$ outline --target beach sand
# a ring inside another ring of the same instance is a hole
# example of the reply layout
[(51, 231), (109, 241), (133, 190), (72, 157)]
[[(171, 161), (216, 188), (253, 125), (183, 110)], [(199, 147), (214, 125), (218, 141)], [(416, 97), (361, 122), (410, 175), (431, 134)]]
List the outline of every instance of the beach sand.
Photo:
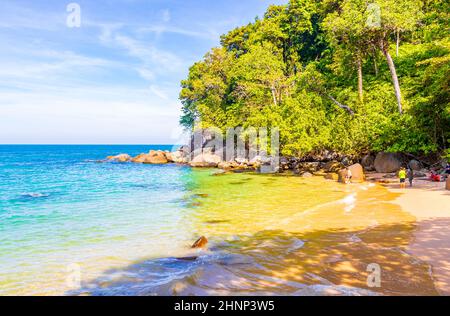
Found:
[(436, 290), (442, 295), (450, 295), (450, 191), (445, 190), (445, 183), (431, 182), (427, 180), (415, 180), (412, 188), (400, 189), (398, 184), (384, 184), (390, 191), (401, 194), (394, 202), (398, 204), (406, 211), (413, 215), (417, 220), (417, 228), (414, 234), (414, 239), (406, 249), (409, 253), (428, 263), (432, 266), (432, 272), (435, 283)]

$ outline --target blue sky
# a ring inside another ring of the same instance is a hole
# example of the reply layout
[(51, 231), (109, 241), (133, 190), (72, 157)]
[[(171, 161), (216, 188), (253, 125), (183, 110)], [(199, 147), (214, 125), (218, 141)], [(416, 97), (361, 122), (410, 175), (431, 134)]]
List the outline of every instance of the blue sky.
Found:
[[(52, 0), (0, 0), (0, 144), (163, 144), (179, 142), (181, 129), (178, 125), (181, 104), (178, 99), (180, 81), (186, 77), (189, 66), (199, 59), (211, 48), (219, 44), (220, 35), (233, 28), (253, 21), (256, 16), (261, 16), (269, 4), (285, 4), (285, 0), (221, 0), (217, 1), (191, 0), (82, 0), (74, 1)], [(72, 2), (78, 3), (81, 8), (81, 28), (68, 28), (66, 22), (68, 14), (65, 7)]]

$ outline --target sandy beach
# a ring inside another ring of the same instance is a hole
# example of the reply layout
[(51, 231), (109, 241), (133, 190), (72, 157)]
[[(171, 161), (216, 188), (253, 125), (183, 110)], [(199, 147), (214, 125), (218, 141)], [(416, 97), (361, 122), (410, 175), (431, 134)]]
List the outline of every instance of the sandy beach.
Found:
[(402, 193), (395, 201), (404, 210), (416, 217), (417, 223), (417, 228), (414, 234), (414, 239), (407, 248), (408, 252), (431, 265), (433, 277), (436, 289), (441, 295), (450, 295), (450, 191), (445, 190), (445, 183), (431, 182), (427, 180), (415, 180), (412, 188), (400, 189), (398, 184), (387, 184), (385, 185), (391, 192)]

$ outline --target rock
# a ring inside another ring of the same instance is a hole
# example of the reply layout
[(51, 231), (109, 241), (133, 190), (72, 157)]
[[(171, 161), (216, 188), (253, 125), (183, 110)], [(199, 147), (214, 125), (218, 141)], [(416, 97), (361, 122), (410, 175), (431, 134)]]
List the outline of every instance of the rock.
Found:
[(338, 181), (339, 177), (340, 176), (336, 173), (328, 173), (325, 177), (325, 179), (330, 180)]
[(148, 154), (141, 154), (132, 159), (132, 162), (136, 163), (151, 164), (164, 164), (168, 163), (168, 161), (164, 152), (151, 150)]
[(414, 173), (414, 177), (417, 178), (427, 178), (427, 173), (425, 172), (419, 171), (415, 171)]
[(195, 242), (191, 247), (191, 248), (196, 249), (200, 248), (204, 248), (206, 247), (208, 243), (208, 239), (206, 237), (202, 236), (196, 241)]
[(262, 164), (263, 162), (263, 158), (260, 156), (256, 156), (250, 160), (249, 163), (252, 164)]
[(218, 164), (218, 168), (225, 170), (229, 170), (233, 169), (233, 168), (232, 164), (228, 162), (223, 161)]
[(415, 160), (411, 160), (409, 163), (409, 167), (413, 170), (415, 171), (419, 171), (423, 169), (423, 167), (421, 163), (419, 161)]
[(377, 154), (374, 164), (376, 171), (380, 173), (389, 173), (398, 171), (402, 166), (402, 162), (399, 157), (398, 154), (392, 153), (381, 152)]
[(107, 157), (107, 159), (108, 161), (117, 162), (123, 163), (128, 162), (132, 160), (131, 156), (130, 156), (127, 154), (120, 154), (116, 156), (111, 156)]
[(280, 157), (279, 164), (281, 170), (286, 170), (290, 169), (290, 160), (286, 157)]
[(446, 181), (446, 190), (450, 190), (450, 176), (449, 176)]
[(367, 155), (365, 155), (361, 160), (361, 164), (365, 170), (370, 171), (375, 170), (374, 164), (375, 160), (375, 158), (373, 155), (369, 154)]
[(203, 153), (198, 155), (188, 164), (193, 167), (200, 167), (198, 168), (207, 167), (217, 167), (220, 162), (222, 162), (222, 160), (220, 156), (213, 154), (208, 154), (210, 153), (205, 154)]
[(164, 152), (165, 158), (166, 156), (167, 161), (172, 163), (176, 161), (173, 160), (172, 153), (168, 152)]
[[(351, 171), (352, 175), (351, 181), (354, 182), (363, 182), (365, 181), (365, 177), (362, 165), (358, 163), (350, 166), (347, 168)], [(343, 169), (339, 171), (338, 176), (338, 181), (344, 183), (345, 181), (346, 169)]]
[(306, 172), (302, 174), (302, 177), (305, 178), (309, 178), (313, 177), (313, 174), (309, 173), (310, 172)]
[(344, 166), (348, 166), (352, 164), (352, 162), (350, 158), (346, 156), (341, 160), (341, 162)]
[(319, 162), (305, 162), (297, 165), (297, 168), (304, 171), (311, 173), (313, 173), (319, 170), (320, 164)]
[(172, 162), (176, 163), (180, 163), (180, 164), (184, 163), (188, 163), (189, 160), (188, 155), (184, 148), (180, 148), (180, 149), (174, 152), (170, 153), (171, 158)]
[(344, 168), (343, 164), (339, 163), (341, 162), (333, 161), (329, 161), (331, 162), (327, 162), (323, 167), (323, 169), (327, 172), (336, 173), (343, 168)]
[(245, 158), (235, 158), (235, 161), (239, 164), (247, 164), (250, 162)]

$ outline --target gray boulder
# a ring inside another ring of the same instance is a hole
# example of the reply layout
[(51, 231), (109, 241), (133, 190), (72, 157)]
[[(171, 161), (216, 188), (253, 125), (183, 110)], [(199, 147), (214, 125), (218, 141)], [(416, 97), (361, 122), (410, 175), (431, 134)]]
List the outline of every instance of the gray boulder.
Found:
[(402, 166), (402, 162), (398, 154), (394, 153), (379, 152), (377, 155), (374, 162), (374, 166), (377, 172), (382, 173), (390, 173), (398, 171)]
[(419, 161), (415, 160), (411, 160), (409, 163), (410, 168), (415, 171), (419, 171), (423, 169), (423, 167), (421, 163)]

